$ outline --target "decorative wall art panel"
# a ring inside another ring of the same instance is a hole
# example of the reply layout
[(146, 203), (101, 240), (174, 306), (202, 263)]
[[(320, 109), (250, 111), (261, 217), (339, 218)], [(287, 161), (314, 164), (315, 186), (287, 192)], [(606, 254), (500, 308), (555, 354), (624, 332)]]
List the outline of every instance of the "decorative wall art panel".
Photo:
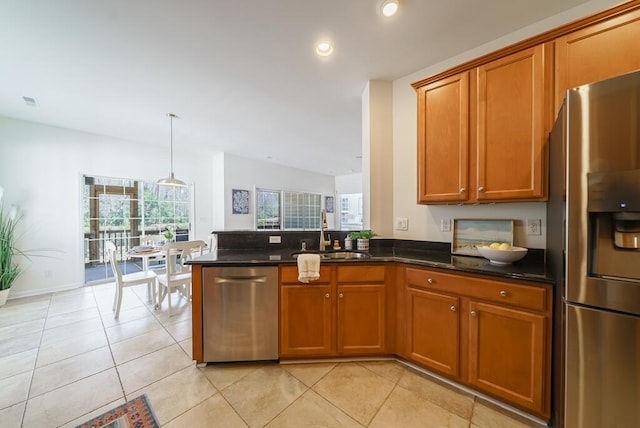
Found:
[(334, 213), (334, 197), (332, 196), (326, 196), (325, 199), (325, 208), (327, 213)]
[(249, 191), (247, 190), (232, 189), (232, 214), (249, 214)]

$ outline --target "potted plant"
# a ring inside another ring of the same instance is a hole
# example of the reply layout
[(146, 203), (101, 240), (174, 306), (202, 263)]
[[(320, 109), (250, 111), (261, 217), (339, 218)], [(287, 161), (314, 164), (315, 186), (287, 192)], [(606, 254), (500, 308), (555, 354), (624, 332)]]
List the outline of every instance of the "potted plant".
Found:
[(1, 200), (1, 192), (0, 194), (0, 306), (5, 304), (11, 287), (19, 275), (21, 274), (22, 270), (18, 264), (14, 263), (13, 258), (16, 255), (24, 253), (15, 248), (16, 232), (16, 228), (22, 216), (19, 214), (17, 209), (12, 209), (8, 212), (5, 210)]
[(364, 251), (369, 251), (369, 240), (376, 235), (373, 231), (369, 230), (362, 230), (360, 231), (354, 231), (349, 233), (350, 240), (356, 240), (357, 244), (357, 250)]
[(171, 242), (173, 240), (174, 236), (174, 231), (172, 227), (171, 226), (167, 226), (166, 229), (163, 234), (167, 241)]

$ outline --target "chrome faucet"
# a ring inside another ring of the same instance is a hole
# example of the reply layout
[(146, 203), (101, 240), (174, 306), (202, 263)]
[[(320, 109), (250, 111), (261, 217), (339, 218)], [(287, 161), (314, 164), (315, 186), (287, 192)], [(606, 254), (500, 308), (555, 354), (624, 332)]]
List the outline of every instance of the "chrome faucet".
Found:
[(327, 246), (331, 244), (331, 241), (329, 236), (329, 240), (325, 240), (324, 232), (327, 228), (328, 227), (326, 217), (326, 211), (324, 208), (321, 213), (321, 221), (320, 236), (319, 251), (325, 251)]

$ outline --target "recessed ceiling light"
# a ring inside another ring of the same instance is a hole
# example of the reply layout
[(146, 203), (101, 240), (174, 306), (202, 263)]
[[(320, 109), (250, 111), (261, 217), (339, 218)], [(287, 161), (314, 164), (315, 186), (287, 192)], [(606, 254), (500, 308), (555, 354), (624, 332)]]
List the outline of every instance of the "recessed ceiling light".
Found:
[(323, 42), (319, 42), (316, 46), (316, 53), (321, 56), (328, 56), (332, 54), (333, 52), (333, 47), (330, 42), (326, 41), (321, 41)]
[(386, 0), (384, 1), (383, 1), (380, 7), (381, 12), (385, 17), (389, 17), (394, 15), (398, 10), (399, 6), (399, 1), (397, 0)]

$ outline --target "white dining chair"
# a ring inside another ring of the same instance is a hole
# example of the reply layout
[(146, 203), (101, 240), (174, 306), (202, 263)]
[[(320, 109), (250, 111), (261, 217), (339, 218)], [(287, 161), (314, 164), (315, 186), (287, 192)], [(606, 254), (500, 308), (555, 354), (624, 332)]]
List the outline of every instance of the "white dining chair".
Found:
[(217, 250), (217, 234), (213, 233), (208, 235), (207, 239), (208, 249), (207, 247), (207, 252), (213, 252)]
[[(209, 244), (202, 240), (195, 240), (191, 241), (187, 241), (191, 247), (187, 254), (186, 253), (186, 258), (182, 261), (184, 266), (184, 262), (203, 255), (209, 252), (210, 248)], [(186, 265), (190, 271), (191, 269), (191, 265)]]
[(164, 246), (163, 251), (166, 255), (166, 269), (164, 273), (157, 275), (159, 288), (158, 293), (158, 308), (160, 308), (166, 296), (168, 301), (169, 316), (173, 316), (172, 309), (171, 293), (175, 291), (179, 291), (180, 296), (185, 297), (186, 301), (189, 302), (191, 293), (191, 271), (190, 266), (184, 264), (187, 260), (201, 254), (207, 246), (204, 241), (198, 240), (196, 241), (186, 241), (169, 243)]
[(110, 241), (106, 241), (105, 247), (116, 283), (116, 287), (113, 306), (113, 311), (115, 311), (115, 317), (118, 319), (122, 301), (123, 289), (127, 287), (145, 284), (147, 287), (147, 296), (151, 296), (151, 301), (155, 306), (156, 298), (156, 283), (157, 277), (155, 272), (151, 271), (145, 271), (128, 274), (123, 275), (119, 267), (117, 257), (117, 249), (115, 244)]

